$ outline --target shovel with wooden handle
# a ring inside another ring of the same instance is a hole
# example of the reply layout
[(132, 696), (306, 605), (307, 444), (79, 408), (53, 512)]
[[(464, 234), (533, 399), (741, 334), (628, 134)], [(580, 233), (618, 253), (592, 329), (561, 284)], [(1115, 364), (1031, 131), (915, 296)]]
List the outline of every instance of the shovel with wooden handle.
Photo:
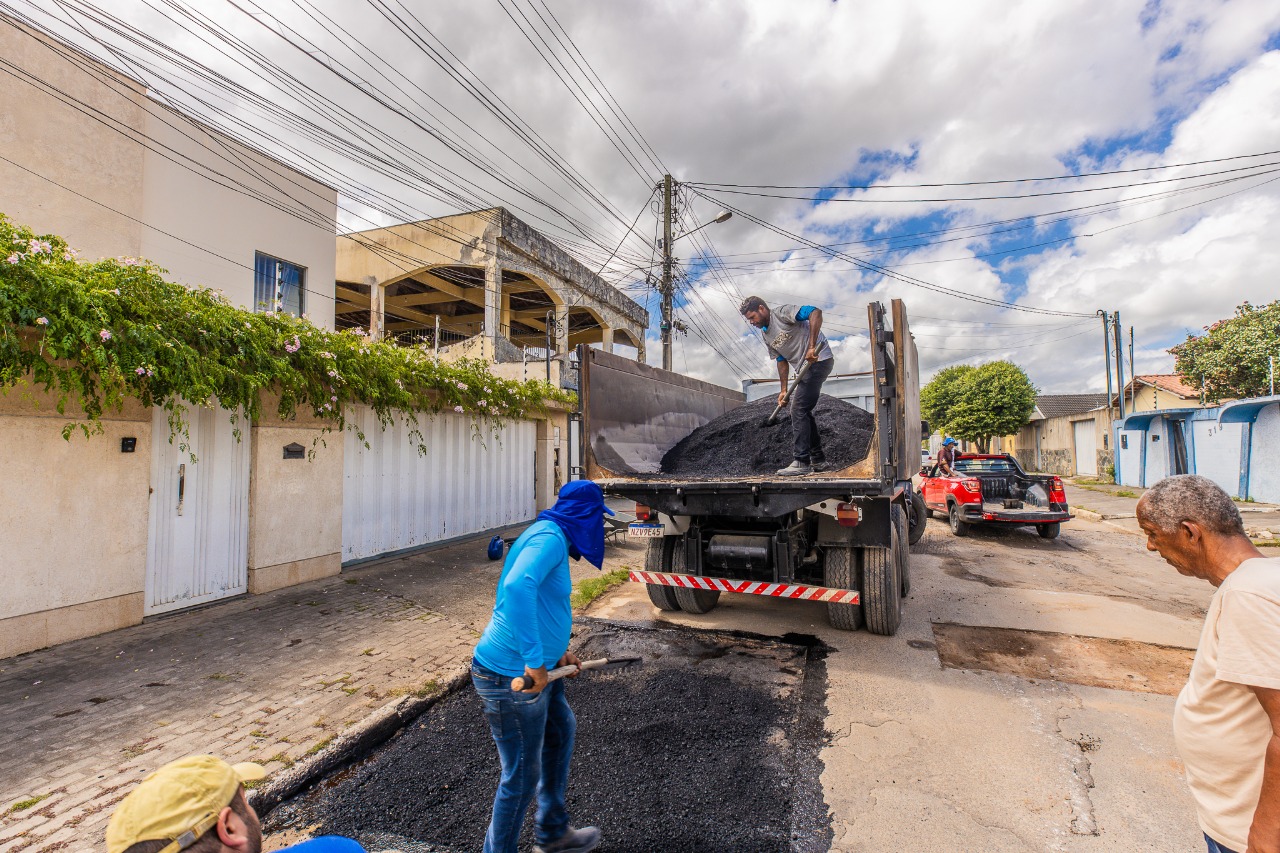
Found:
[(807, 359), (797, 372), (788, 390), (785, 403), (781, 403), (775, 408), (770, 416), (764, 421), (763, 426), (770, 427), (777, 423), (781, 410), (790, 403), (792, 395), (796, 387), (811, 363)]
[[(641, 657), (625, 657), (605, 658), (583, 661), (580, 666), (572, 664), (555, 668), (548, 672), (548, 683), (554, 681), (581, 670), (610, 671), (622, 669), (642, 661)], [(534, 682), (527, 674), (512, 679), (511, 690), (518, 692), (523, 691), (533, 686)]]

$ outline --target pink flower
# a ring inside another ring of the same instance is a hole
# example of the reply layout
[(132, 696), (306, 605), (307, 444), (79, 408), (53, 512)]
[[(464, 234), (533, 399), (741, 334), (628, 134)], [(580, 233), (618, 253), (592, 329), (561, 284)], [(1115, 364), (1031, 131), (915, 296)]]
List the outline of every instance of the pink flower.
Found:
[(75, 259), (75, 253), (69, 250), (63, 253), (63, 261), (71, 261)]
[(454, 412), (459, 413), (463, 413), (463, 407), (459, 405), (455, 405), (453, 408)]
[(327, 375), (332, 378), (337, 378), (338, 374), (336, 370), (329, 370), (328, 372), (327, 370)]
[(106, 329), (102, 329), (98, 332), (100, 339), (104, 342), (112, 338), (112, 333)]
[(295, 335), (291, 343), (286, 343), (284, 349), (291, 354), (298, 351), (301, 347), (301, 343), (297, 335)]
[(19, 263), (21, 256), (16, 252), (11, 254), (6, 258), (6, 262), (12, 265)]
[(48, 317), (40, 316), (34, 321), (38, 325), (47, 326), (49, 323)]
[(456, 383), (457, 387), (461, 390), (468, 390), (468, 386), (464, 383), (460, 381)]
[(333, 402), (336, 402), (338, 398), (336, 396), (331, 396), (330, 400)]
[(135, 373), (140, 376), (145, 375), (147, 372), (146, 368), (142, 367), (135, 368)]

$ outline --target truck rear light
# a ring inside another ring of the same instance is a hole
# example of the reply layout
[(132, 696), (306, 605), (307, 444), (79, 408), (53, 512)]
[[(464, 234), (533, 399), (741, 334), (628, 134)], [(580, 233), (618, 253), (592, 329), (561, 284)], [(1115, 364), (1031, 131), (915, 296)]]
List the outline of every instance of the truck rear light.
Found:
[(642, 522), (651, 522), (654, 518), (653, 510), (649, 507), (637, 502), (635, 512), (637, 521)]
[(857, 526), (860, 522), (862, 517), (862, 510), (857, 504), (849, 503), (838, 503), (836, 507), (836, 518), (837, 522), (840, 526), (849, 527)]
[(978, 479), (968, 478), (960, 481), (961, 487), (970, 492), (976, 494), (980, 493), (981, 489), (981, 484)]
[(1050, 501), (1058, 503), (1065, 503), (1066, 499), (1063, 482), (1060, 477), (1054, 476), (1051, 481), (1050, 488)]

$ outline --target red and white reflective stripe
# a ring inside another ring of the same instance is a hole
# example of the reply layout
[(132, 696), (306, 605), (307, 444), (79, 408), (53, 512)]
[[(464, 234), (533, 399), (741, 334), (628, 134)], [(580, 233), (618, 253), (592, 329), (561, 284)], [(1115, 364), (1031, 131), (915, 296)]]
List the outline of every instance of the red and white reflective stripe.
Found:
[(694, 576), (678, 574), (632, 571), (628, 577), (633, 582), (766, 596), (792, 599), (854, 604), (860, 603), (859, 591), (804, 585), (792, 585)]

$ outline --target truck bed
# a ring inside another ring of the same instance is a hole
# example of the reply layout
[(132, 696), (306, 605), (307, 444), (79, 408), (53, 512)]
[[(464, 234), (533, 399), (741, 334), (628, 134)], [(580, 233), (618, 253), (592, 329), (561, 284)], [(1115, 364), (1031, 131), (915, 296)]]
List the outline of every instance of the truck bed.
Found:
[(883, 493), (886, 484), (876, 479), (825, 477), (819, 474), (802, 477), (774, 477), (680, 480), (657, 477), (601, 479), (597, 482), (605, 492), (631, 499), (669, 515), (691, 515), (710, 514), (746, 517), (775, 518), (824, 500), (847, 501)]

